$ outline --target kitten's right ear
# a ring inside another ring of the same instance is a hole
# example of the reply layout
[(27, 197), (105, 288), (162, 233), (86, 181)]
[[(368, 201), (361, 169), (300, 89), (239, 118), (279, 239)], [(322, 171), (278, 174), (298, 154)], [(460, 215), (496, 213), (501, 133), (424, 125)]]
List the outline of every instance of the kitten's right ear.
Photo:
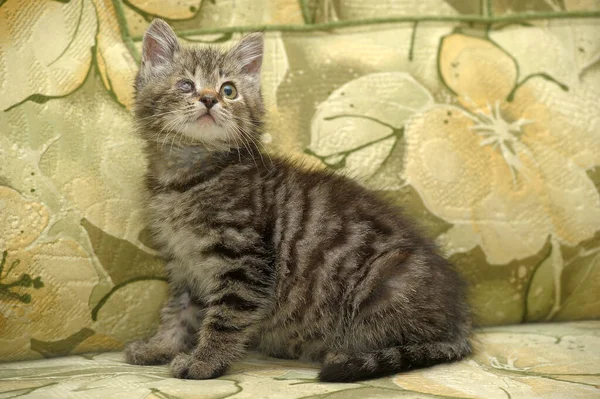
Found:
[(171, 62), (176, 52), (180, 51), (180, 46), (175, 33), (167, 23), (160, 19), (154, 19), (144, 34), (142, 48), (142, 64), (149, 65), (154, 67), (166, 63)]
[(262, 64), (264, 48), (264, 42), (263, 33), (258, 32), (247, 35), (229, 51), (229, 56), (233, 58), (238, 64), (242, 66), (242, 71), (250, 75), (256, 76), (260, 77), (260, 72)]

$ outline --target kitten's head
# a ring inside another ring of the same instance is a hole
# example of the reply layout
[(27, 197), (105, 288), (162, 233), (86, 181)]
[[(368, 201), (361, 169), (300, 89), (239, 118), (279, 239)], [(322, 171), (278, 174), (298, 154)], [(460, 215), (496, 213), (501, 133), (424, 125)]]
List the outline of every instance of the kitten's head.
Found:
[(135, 111), (140, 132), (146, 139), (160, 143), (187, 143), (202, 144), (209, 148), (218, 149), (238, 147), (251, 140), (257, 140), (264, 110), (260, 89), (260, 72), (263, 54), (263, 38), (261, 32), (248, 35), (227, 52), (211, 47), (182, 46), (167, 23), (158, 19), (152, 22), (143, 37), (142, 62), (135, 83), (136, 94)]

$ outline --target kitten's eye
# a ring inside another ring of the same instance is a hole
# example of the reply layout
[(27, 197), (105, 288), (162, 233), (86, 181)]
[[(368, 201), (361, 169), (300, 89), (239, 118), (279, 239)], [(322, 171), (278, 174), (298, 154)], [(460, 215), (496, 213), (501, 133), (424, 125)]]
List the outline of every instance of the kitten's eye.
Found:
[(224, 84), (221, 87), (220, 92), (222, 96), (228, 99), (235, 99), (237, 96), (237, 91), (233, 83), (229, 82)]
[(187, 93), (191, 92), (194, 88), (194, 83), (189, 80), (183, 80), (178, 82), (177, 87), (183, 92)]

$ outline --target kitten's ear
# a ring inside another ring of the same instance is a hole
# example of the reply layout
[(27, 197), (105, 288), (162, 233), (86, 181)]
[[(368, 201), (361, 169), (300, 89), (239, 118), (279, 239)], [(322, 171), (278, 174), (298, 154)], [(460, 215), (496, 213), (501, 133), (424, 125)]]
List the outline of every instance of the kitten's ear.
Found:
[(233, 48), (229, 52), (229, 56), (233, 58), (236, 62), (241, 64), (244, 72), (251, 75), (259, 75), (262, 63), (263, 55), (264, 42), (262, 33), (256, 32), (246, 36)]
[(175, 33), (166, 22), (160, 19), (154, 19), (146, 31), (143, 38), (142, 53), (142, 63), (155, 66), (172, 61), (173, 58), (176, 52), (180, 51), (180, 46)]

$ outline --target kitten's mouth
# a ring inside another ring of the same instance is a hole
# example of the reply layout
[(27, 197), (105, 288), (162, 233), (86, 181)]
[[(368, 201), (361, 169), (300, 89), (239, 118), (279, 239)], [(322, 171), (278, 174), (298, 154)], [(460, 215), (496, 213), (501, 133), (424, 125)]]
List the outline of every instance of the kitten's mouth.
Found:
[(205, 113), (198, 118), (198, 122), (201, 124), (207, 124), (214, 123), (215, 121), (214, 117), (208, 113)]

